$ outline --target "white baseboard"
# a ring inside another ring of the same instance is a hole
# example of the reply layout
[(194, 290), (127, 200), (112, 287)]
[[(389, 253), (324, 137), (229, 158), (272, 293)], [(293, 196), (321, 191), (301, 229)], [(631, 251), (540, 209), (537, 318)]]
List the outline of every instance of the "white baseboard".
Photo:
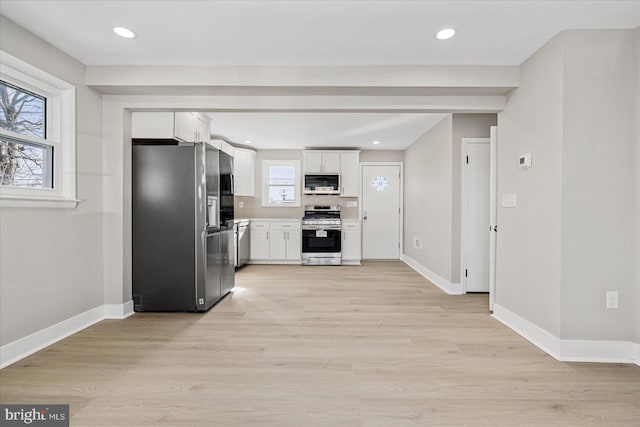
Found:
[(104, 304), (105, 312), (104, 319), (124, 319), (134, 314), (134, 305), (132, 299), (122, 304)]
[(123, 319), (133, 314), (133, 301), (128, 301), (127, 303), (102, 305), (89, 310), (53, 325), (0, 347), (0, 369), (10, 365), (65, 338), (74, 334), (104, 319)]
[(640, 364), (640, 345), (629, 341), (572, 340), (559, 338), (498, 304), (494, 304), (493, 317), (559, 361), (574, 362), (628, 363)]
[(435, 273), (412, 258), (403, 253), (400, 259), (425, 278), (440, 288), (448, 294), (453, 295), (460, 295), (465, 294), (461, 283), (452, 283)]

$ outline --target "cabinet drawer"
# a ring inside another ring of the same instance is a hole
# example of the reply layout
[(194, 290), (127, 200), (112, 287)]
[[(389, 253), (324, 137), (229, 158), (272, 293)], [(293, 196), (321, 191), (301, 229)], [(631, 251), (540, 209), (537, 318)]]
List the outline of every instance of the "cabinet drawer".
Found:
[(269, 230), (269, 222), (267, 221), (251, 221), (250, 224), (250, 229), (253, 230)]
[(360, 223), (358, 222), (342, 222), (342, 229), (345, 230), (356, 230), (360, 229)]
[(301, 222), (299, 221), (275, 221), (271, 222), (271, 229), (274, 230), (300, 230), (301, 228)]

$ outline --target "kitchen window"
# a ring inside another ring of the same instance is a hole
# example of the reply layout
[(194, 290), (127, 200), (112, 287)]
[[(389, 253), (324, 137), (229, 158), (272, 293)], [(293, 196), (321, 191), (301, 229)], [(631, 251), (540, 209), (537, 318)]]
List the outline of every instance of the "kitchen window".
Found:
[(75, 87), (0, 50), (2, 61), (0, 65), (0, 207), (76, 207), (75, 168)]
[(262, 206), (267, 207), (300, 207), (300, 160), (263, 160), (262, 165), (262, 180), (263, 184), (262, 199)]

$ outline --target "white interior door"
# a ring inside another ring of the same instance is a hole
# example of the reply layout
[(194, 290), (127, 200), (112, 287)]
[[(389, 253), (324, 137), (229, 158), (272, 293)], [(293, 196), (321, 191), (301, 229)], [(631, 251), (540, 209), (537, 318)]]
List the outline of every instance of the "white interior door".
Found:
[(363, 215), (362, 222), (362, 258), (367, 259), (400, 259), (400, 165), (362, 165), (362, 211)]
[(489, 292), (490, 250), (490, 233), (489, 229), (490, 223), (490, 148), (489, 139), (476, 139), (464, 141), (466, 157), (465, 170), (465, 192), (464, 241), (464, 279), (466, 292)]
[(489, 264), (489, 307), (492, 312), (495, 300), (496, 272), (497, 235), (497, 163), (498, 159), (497, 152), (497, 127), (493, 125), (490, 129), (490, 213), (490, 250), (489, 255), (490, 259)]

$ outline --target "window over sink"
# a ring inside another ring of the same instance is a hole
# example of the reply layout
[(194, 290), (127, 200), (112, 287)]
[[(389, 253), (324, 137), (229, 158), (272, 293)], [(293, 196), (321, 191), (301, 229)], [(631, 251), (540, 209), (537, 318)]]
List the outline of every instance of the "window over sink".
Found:
[(262, 160), (262, 207), (300, 207), (300, 160)]

